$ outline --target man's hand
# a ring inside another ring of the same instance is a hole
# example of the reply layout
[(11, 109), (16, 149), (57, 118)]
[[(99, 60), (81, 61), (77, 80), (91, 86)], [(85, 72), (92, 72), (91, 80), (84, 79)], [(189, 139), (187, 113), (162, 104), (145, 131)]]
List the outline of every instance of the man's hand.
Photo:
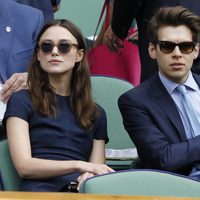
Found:
[(3, 86), (1, 93), (1, 99), (4, 103), (8, 103), (7, 102), (13, 92), (18, 91), (22, 89), (26, 89), (27, 87), (27, 79), (28, 75), (25, 71), (24, 73), (15, 73), (7, 80)]
[(112, 30), (111, 25), (110, 25), (104, 34), (103, 41), (103, 43), (107, 45), (110, 50), (113, 51), (117, 52), (118, 50), (119, 49), (124, 47), (123, 42), (123, 41), (118, 38), (114, 33)]

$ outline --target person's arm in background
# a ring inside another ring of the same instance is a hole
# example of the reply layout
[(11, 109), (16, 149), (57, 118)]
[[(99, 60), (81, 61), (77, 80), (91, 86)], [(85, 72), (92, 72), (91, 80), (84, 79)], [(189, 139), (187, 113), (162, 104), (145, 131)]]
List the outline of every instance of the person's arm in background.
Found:
[(103, 44), (103, 40), (105, 32), (107, 28), (106, 26), (110, 24), (112, 19), (113, 9), (113, 3), (114, 2), (110, 1), (110, 7), (109, 12), (108, 21), (107, 23), (105, 18), (104, 21), (100, 30), (99, 34), (97, 36), (96, 40), (94, 42), (93, 46), (95, 47), (100, 45)]
[(123, 40), (128, 34), (129, 29), (131, 26), (134, 19), (137, 15), (140, 9), (142, 3), (141, 0), (133, 0), (135, 1), (129, 0), (114, 0), (113, 9), (112, 19), (111, 24), (107, 30), (104, 35), (104, 43), (108, 45), (108, 46), (112, 51), (116, 51), (118, 47), (119, 48), (122, 47), (120, 43), (120, 40)]

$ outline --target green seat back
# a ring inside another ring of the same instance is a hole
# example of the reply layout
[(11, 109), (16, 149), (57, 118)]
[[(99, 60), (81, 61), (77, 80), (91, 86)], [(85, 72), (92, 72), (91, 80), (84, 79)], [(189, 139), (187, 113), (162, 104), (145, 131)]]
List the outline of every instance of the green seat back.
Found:
[(91, 77), (92, 87), (93, 97), (95, 101), (96, 102), (104, 108), (107, 115), (108, 133), (109, 138), (109, 142), (106, 146), (106, 148), (114, 149), (118, 149), (133, 148), (135, 147), (132, 142), (128, 135), (123, 126), (122, 118), (118, 107), (118, 100), (119, 96), (127, 91), (132, 88), (134, 88), (132, 84), (126, 81), (120, 79), (104, 76), (93, 76)]
[(129, 170), (125, 171), (120, 171), (104, 175), (93, 177), (85, 181), (81, 186), (80, 191), (81, 193), (104, 194), (132, 195), (137, 196), (169, 196), (196, 197), (200, 197), (200, 182), (174, 174), (170, 173), (166, 173), (161, 171), (145, 170)]
[(21, 181), (21, 179), (18, 175), (14, 167), (11, 159), (7, 140), (4, 140), (0, 142), (0, 170), (2, 178), (4, 189), (4, 190), (11, 191), (15, 191), (19, 190), (20, 185)]

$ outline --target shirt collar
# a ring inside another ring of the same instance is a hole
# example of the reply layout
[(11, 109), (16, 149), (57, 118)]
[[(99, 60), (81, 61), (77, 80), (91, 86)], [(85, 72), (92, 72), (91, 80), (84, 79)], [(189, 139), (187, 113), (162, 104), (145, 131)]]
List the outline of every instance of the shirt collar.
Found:
[(190, 71), (188, 78), (183, 85), (184, 85), (191, 89), (196, 91), (199, 90), (199, 86), (198, 85), (194, 79), (192, 74)]
[[(160, 73), (160, 70), (159, 73), (159, 77), (161, 81), (170, 95), (171, 95), (174, 90), (179, 84), (172, 81), (168, 79)], [(189, 75), (187, 79), (183, 85), (184, 85), (193, 90), (197, 90), (195, 91), (199, 90), (199, 89), (198, 85), (194, 79), (192, 74), (190, 70)]]

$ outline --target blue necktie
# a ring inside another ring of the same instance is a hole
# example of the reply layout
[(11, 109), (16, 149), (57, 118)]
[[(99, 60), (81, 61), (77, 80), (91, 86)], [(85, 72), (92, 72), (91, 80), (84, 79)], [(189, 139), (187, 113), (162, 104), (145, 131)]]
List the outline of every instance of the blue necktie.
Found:
[[(187, 93), (186, 89), (184, 85), (179, 85), (178, 87), (177, 85), (177, 90), (181, 93), (182, 97), (182, 103), (188, 118), (192, 131), (192, 137), (194, 137), (200, 135), (200, 123), (197, 116), (195, 111), (192, 105), (191, 100), (187, 94)], [(196, 178), (198, 177), (199, 180), (200, 174), (200, 164), (198, 163), (196, 163), (193, 168), (191, 173), (190, 174), (191, 177)]]
[[(192, 131), (192, 137), (194, 137), (200, 135), (200, 123), (197, 116), (193, 106), (191, 102), (191, 99), (188, 97), (186, 89), (184, 85), (179, 85), (177, 88), (177, 90), (181, 93), (182, 97), (182, 103), (185, 110), (186, 115), (187, 113), (188, 118)], [(194, 178), (198, 178), (199, 180), (200, 174), (200, 163), (196, 163), (193, 168), (191, 174), (190, 172), (190, 176)]]
[(200, 123), (196, 114), (193, 106), (191, 102), (191, 100), (187, 94), (187, 93), (186, 89), (184, 85), (179, 85), (178, 87), (177, 85), (177, 90), (181, 93), (182, 97), (182, 103), (185, 110), (186, 115), (187, 113), (188, 118), (192, 131), (192, 137), (194, 137), (200, 135)]

